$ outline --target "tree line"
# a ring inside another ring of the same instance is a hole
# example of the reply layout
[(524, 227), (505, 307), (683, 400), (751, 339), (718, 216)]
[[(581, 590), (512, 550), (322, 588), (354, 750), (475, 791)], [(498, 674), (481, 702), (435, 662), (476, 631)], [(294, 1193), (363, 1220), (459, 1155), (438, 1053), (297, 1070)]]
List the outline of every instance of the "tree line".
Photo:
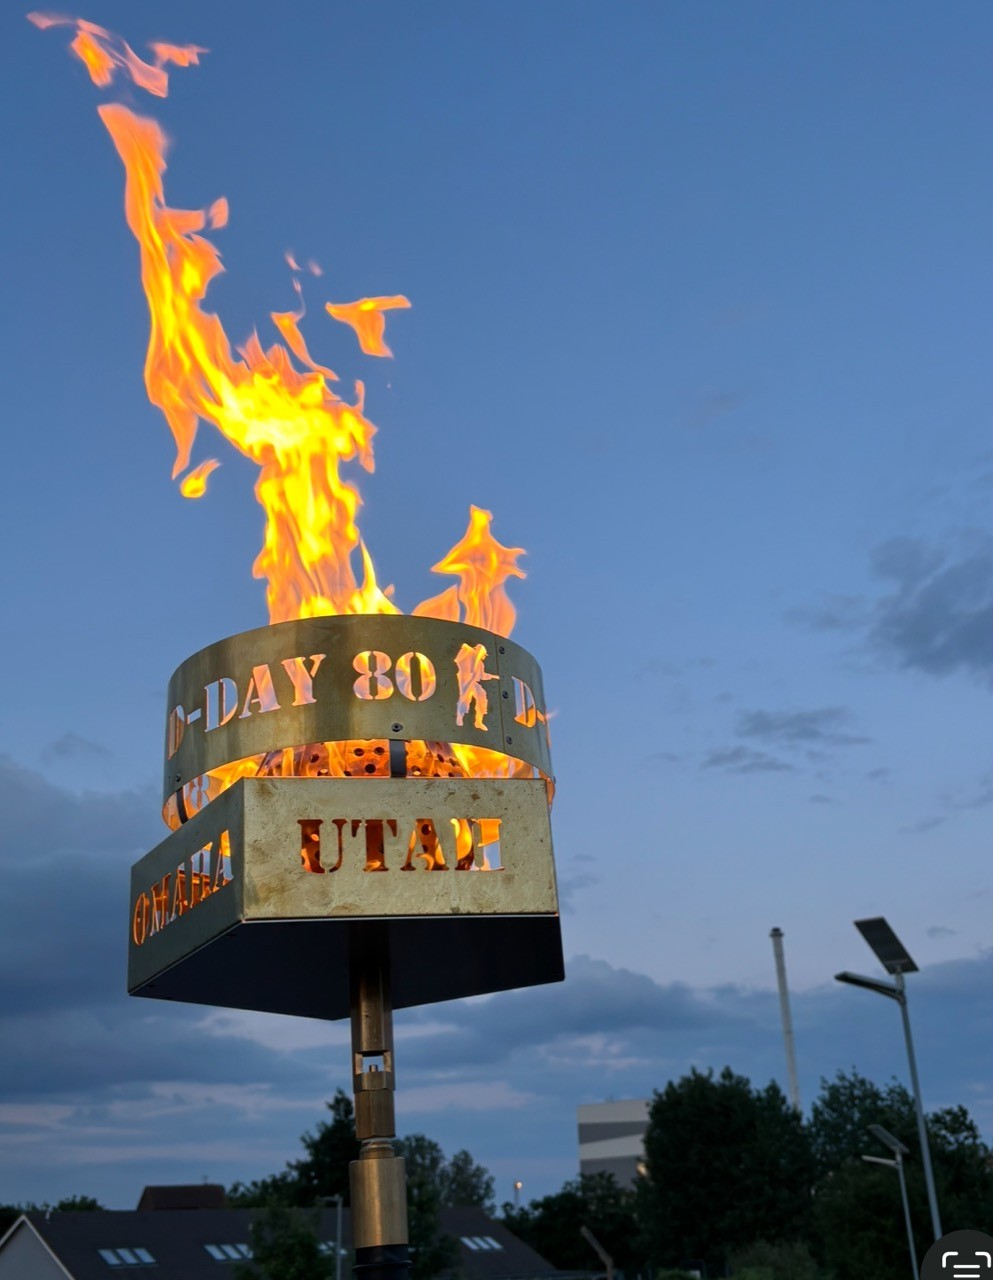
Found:
[[(718, 1075), (694, 1070), (653, 1095), (646, 1134), (644, 1170), (633, 1188), (622, 1188), (607, 1174), (586, 1175), (567, 1182), (560, 1192), (519, 1209), (504, 1205), (504, 1218), (509, 1228), (561, 1268), (592, 1268), (590, 1249), (578, 1232), (585, 1223), (628, 1276), (683, 1276), (691, 1269), (711, 1277), (732, 1276), (746, 1280), (904, 1280), (910, 1256), (896, 1170), (863, 1161), (862, 1155), (889, 1156), (867, 1130), (878, 1123), (911, 1149), (904, 1165), (919, 1262), (932, 1242), (914, 1105), (910, 1093), (895, 1080), (882, 1088), (853, 1071), (824, 1082), (807, 1120), (795, 1111), (775, 1082), (759, 1089), (727, 1067)], [(993, 1233), (993, 1174), (990, 1151), (965, 1107), (954, 1105), (927, 1116), (927, 1129), (944, 1232), (967, 1227)]]
[[(727, 1067), (718, 1074), (694, 1070), (652, 1095), (642, 1170), (633, 1187), (621, 1187), (609, 1173), (583, 1175), (567, 1181), (559, 1191), (519, 1207), (504, 1203), (501, 1216), (509, 1229), (562, 1271), (597, 1272), (601, 1266), (579, 1229), (591, 1230), (629, 1280), (674, 1280), (692, 1270), (713, 1279), (728, 1276), (741, 1280), (894, 1280), (906, 1277), (908, 1250), (896, 1171), (863, 1161), (862, 1155), (888, 1155), (868, 1133), (868, 1125), (880, 1124), (909, 1148), (905, 1169), (919, 1261), (932, 1243), (913, 1099), (895, 1080), (882, 1088), (853, 1071), (824, 1082), (807, 1118), (794, 1111), (775, 1082), (759, 1089)], [(300, 1138), (304, 1153), (280, 1172), (228, 1189), (231, 1206), (257, 1209), (252, 1233), (253, 1261), (233, 1268), (239, 1280), (325, 1280), (334, 1274), (334, 1261), (319, 1251), (315, 1214), (338, 1195), (348, 1204), (350, 1164), (358, 1155), (351, 1098), (340, 1089), (327, 1105), (330, 1116)], [(440, 1211), (447, 1206), (475, 1206), (495, 1213), (493, 1177), (464, 1149), (448, 1159), (436, 1141), (415, 1133), (395, 1142), (407, 1165), (412, 1280), (427, 1280), (457, 1269), (457, 1245), (440, 1230)], [(971, 1228), (993, 1233), (993, 1157), (965, 1107), (953, 1105), (929, 1114), (927, 1128), (944, 1231)], [(84, 1195), (60, 1202), (56, 1209), (99, 1209), (98, 1202)], [(0, 1206), (0, 1221), (10, 1222), (22, 1206)]]

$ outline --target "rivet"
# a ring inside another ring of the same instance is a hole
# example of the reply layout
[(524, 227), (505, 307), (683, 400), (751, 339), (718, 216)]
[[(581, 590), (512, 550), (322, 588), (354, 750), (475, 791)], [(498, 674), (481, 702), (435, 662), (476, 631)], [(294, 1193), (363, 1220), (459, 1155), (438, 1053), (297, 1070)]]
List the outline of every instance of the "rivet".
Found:
[(508, 691), (503, 691), (502, 696), (504, 699), (508, 699), (509, 695)]
[(511, 744), (513, 740), (509, 735), (506, 739), (507, 744)]
[(403, 724), (395, 722), (391, 726), (391, 730), (394, 732), (400, 732), (403, 728)]
[(502, 646), (499, 646), (499, 653), (504, 655), (506, 651), (505, 646), (500, 645)]

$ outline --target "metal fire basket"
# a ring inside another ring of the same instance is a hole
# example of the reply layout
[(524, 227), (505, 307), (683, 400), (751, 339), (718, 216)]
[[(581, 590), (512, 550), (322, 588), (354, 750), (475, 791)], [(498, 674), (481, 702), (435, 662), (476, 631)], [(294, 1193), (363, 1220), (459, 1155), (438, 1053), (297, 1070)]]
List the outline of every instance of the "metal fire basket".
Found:
[(175, 671), (169, 686), (163, 813), (172, 833), (132, 868), (128, 990), (138, 996), (333, 1019), (351, 1015), (356, 1124), (362, 1154), (352, 1167), (353, 1226), (357, 1271), (384, 1275), (407, 1267), (403, 1162), (394, 1154), (392, 1009), (561, 980), (564, 972), (549, 818), (552, 784), (547, 717), (540, 668), (523, 648), (486, 630), (432, 618), (364, 614), (278, 623), (223, 640), (193, 655)]

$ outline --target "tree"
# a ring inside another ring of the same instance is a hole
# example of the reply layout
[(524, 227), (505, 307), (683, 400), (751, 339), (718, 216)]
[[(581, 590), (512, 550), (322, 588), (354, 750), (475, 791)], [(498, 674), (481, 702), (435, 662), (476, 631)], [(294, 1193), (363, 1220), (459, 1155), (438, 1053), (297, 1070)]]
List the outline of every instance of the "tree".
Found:
[[(919, 1260), (931, 1244), (930, 1221), (914, 1103), (909, 1091), (894, 1079), (884, 1089), (854, 1072), (838, 1072), (833, 1081), (822, 1080), (821, 1093), (813, 1104), (809, 1129), (819, 1173), (814, 1201), (814, 1227), (822, 1258), (840, 1280), (854, 1280), (871, 1273), (883, 1280), (899, 1279), (906, 1269), (905, 1229), (898, 1179), (892, 1171), (862, 1162), (861, 1154), (885, 1154), (867, 1131), (869, 1124), (880, 1124), (910, 1149), (903, 1162)], [(945, 1232), (962, 1226), (989, 1231), (993, 1225), (993, 1176), (990, 1169), (990, 1153), (965, 1107), (957, 1106), (937, 1111), (926, 1118), (937, 1195)]]
[(803, 1123), (774, 1081), (760, 1091), (726, 1067), (717, 1078), (695, 1070), (653, 1096), (645, 1138), (646, 1174), (637, 1187), (639, 1217), (649, 1258), (654, 1265), (669, 1265), (690, 1258), (703, 1258), (711, 1274), (723, 1274), (729, 1253), (762, 1239), (775, 1244), (807, 1238), (811, 1193), (814, 1177), (814, 1161)]
[(762, 1241), (758, 1241), (753, 1244), (732, 1253), (729, 1260), (731, 1273), (735, 1280), (818, 1280), (819, 1271), (806, 1243), (799, 1242), (772, 1244)]
[(413, 1134), (397, 1140), (394, 1144), (397, 1154), (404, 1158), (406, 1170), (409, 1238), (412, 1259), (411, 1280), (430, 1280), (442, 1271), (452, 1268), (458, 1259), (458, 1250), (455, 1241), (441, 1233), (440, 1213), (446, 1164), (443, 1152), (438, 1144), (422, 1134)]
[(358, 1158), (360, 1146), (354, 1131), (354, 1111), (351, 1099), (340, 1087), (327, 1105), (333, 1119), (320, 1122), (315, 1133), (305, 1133), (301, 1139), (306, 1155), (303, 1159), (289, 1163), (284, 1171), (248, 1184), (236, 1183), (228, 1192), (229, 1203), (237, 1207), (255, 1207), (275, 1205), (290, 1207), (310, 1207), (338, 1194), (342, 1194), (344, 1204), (349, 1204), (349, 1164)]
[(9, 1204), (0, 1205), (0, 1238), (4, 1235), (9, 1228), (22, 1214), (32, 1212), (45, 1212), (53, 1210), (58, 1212), (75, 1211), (102, 1211), (106, 1207), (93, 1197), (86, 1195), (74, 1195), (62, 1199), (53, 1206), (47, 1203), (40, 1205), (30, 1202), (21, 1205)]
[(503, 1206), (503, 1219), (508, 1228), (560, 1270), (598, 1270), (600, 1265), (587, 1241), (580, 1235), (580, 1228), (584, 1226), (593, 1233), (618, 1266), (629, 1274), (636, 1272), (641, 1262), (636, 1241), (635, 1196), (630, 1190), (620, 1187), (612, 1174), (602, 1172), (593, 1174), (582, 1174), (576, 1179), (567, 1181), (559, 1192), (531, 1202), (527, 1207), (515, 1209), (508, 1203)]
[(485, 1168), (475, 1162), (467, 1149), (455, 1153), (445, 1164), (442, 1171), (442, 1203), (447, 1207), (479, 1207), (490, 1213), (494, 1208), (494, 1179)]
[(315, 1217), (281, 1205), (270, 1205), (253, 1217), (250, 1234), (253, 1257), (251, 1263), (237, 1263), (233, 1273), (237, 1280), (328, 1280), (334, 1273), (334, 1260), (320, 1251)]

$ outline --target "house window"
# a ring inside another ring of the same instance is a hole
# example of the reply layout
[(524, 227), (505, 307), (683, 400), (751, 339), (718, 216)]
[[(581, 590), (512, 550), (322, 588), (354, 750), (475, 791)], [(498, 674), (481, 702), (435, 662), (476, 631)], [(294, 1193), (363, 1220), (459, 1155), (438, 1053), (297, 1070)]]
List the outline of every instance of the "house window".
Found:
[(465, 1236), (460, 1239), (467, 1248), (473, 1251), (483, 1251), (500, 1250), (504, 1247), (492, 1237), (488, 1236), (484, 1237), (478, 1236), (474, 1237)]
[(111, 1267), (132, 1266), (155, 1263), (153, 1255), (146, 1249), (142, 1247), (119, 1247), (115, 1248), (102, 1248), (97, 1250), (100, 1257)]
[(252, 1251), (248, 1243), (226, 1244), (205, 1244), (204, 1248), (212, 1258), (218, 1261), (227, 1261), (248, 1259), (252, 1258)]

